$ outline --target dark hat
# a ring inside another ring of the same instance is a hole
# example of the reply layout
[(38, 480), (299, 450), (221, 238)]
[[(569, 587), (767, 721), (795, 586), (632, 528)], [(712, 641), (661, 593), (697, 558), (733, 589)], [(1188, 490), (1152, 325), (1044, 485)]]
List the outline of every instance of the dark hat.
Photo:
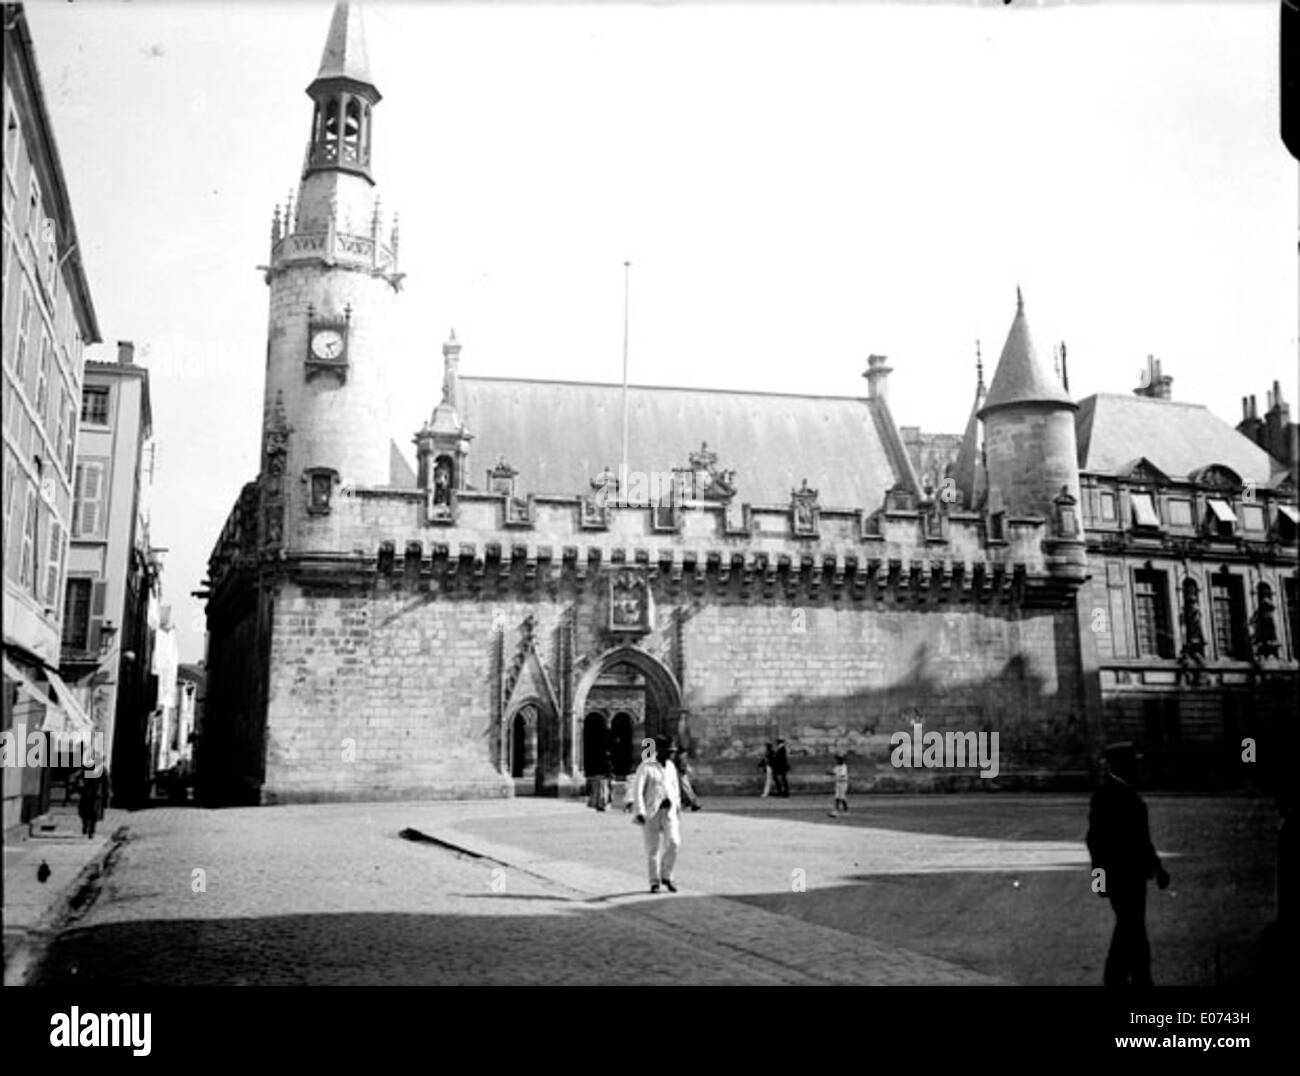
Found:
[(1107, 761), (1114, 762), (1141, 762), (1144, 756), (1137, 752), (1135, 745), (1130, 741), (1120, 741), (1106, 745), (1103, 749), (1103, 754)]

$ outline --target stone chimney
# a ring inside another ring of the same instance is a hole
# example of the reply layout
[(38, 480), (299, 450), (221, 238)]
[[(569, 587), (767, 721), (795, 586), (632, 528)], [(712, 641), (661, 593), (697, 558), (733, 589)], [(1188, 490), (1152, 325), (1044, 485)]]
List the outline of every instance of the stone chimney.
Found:
[(134, 344), (130, 341), (119, 341), (117, 346), (118, 348), (118, 356), (117, 361), (119, 365), (129, 366), (133, 365), (134, 349)]
[(887, 378), (893, 369), (887, 365), (887, 356), (873, 354), (868, 357), (868, 368), (862, 376), (868, 380), (868, 398), (887, 400)]
[(1133, 392), (1137, 395), (1152, 398), (1167, 400), (1171, 398), (1171, 392), (1172, 376), (1162, 374), (1162, 361), (1149, 354), (1147, 368), (1141, 383)]
[(1247, 397), (1242, 397), (1242, 408), (1243, 416), (1236, 428), (1242, 434), (1261, 447), (1264, 447), (1264, 436), (1265, 424), (1258, 414), (1255, 395)]
[(1283, 401), (1279, 381), (1275, 380), (1272, 389), (1268, 394), (1268, 408), (1263, 419), (1263, 447), (1276, 458), (1290, 464), (1294, 463), (1288, 443), (1290, 423), (1289, 414), (1289, 405)]

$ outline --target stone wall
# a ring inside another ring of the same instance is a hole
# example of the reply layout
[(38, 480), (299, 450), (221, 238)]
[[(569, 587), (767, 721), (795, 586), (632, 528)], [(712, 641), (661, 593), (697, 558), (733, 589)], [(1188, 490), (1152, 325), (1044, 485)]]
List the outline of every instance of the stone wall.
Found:
[[(847, 752), (857, 789), (1030, 787), (1082, 776), (1088, 764), (1074, 610), (1026, 610), (1003, 602), (903, 607), (896, 599), (751, 600), (741, 596), (739, 586), (705, 596), (674, 595), (663, 580), (655, 584), (656, 626), (637, 643), (681, 684), (686, 733), (701, 788), (714, 792), (756, 789), (762, 744), (783, 735), (790, 747), (794, 787), (821, 788), (834, 753)], [(377, 580), (367, 592), (283, 581), (273, 601), (264, 801), (507, 795), (502, 737), (512, 698), (505, 683), (521, 647), (546, 671), (534, 680), (554, 688), (569, 777), (582, 779), (581, 717), (571, 706), (580, 674), (619, 643), (610, 633), (602, 578), (581, 587), (565, 584), (529, 594), (471, 590), (435, 579), (415, 590)], [(1000, 773), (996, 780), (979, 779), (977, 770), (897, 770), (890, 764), (890, 736), (919, 718), (925, 731), (995, 732), (1000, 736)], [(564, 632), (571, 632), (572, 668), (564, 663)]]

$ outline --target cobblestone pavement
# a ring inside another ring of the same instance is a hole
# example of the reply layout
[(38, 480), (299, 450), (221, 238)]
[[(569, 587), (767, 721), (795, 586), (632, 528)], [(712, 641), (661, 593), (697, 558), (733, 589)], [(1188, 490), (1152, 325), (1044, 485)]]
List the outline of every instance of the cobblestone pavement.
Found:
[(959, 967), (697, 892), (651, 897), (638, 873), (640, 836), (630, 824), (619, 828), (635, 864), (630, 872), (535, 859), (508, 865), (397, 836), (410, 824), (430, 834), (471, 819), (505, 815), (536, 826), (580, 818), (590, 826), (598, 816), (571, 802), (503, 801), (468, 804), (328, 805), (221, 811), (163, 808), (131, 816), (129, 838), (93, 905), (59, 937), (35, 981), (44, 985), (537, 983), (738, 984), (985, 981)]
[[(685, 818), (678, 895), (646, 893), (639, 832), (622, 813), (597, 814), (577, 802), (546, 800), (321, 805), (216, 811), (168, 807), (130, 816), (130, 835), (96, 901), (55, 943), (37, 981), (49, 984), (594, 984), (720, 984), (1096, 982), (1110, 929), (1109, 909), (1086, 890), (1087, 862), (1076, 820), (1082, 800), (937, 797), (842, 825), (811, 799), (773, 805), (718, 801)], [(994, 838), (926, 816), (967, 816), (991, 811), (993, 833), (1015, 816), (1039, 820)], [(1160, 841), (1177, 880), (1180, 853)], [(1053, 804), (1075, 827), (1049, 824)], [(432, 840), (402, 839), (402, 830), (416, 831)]]

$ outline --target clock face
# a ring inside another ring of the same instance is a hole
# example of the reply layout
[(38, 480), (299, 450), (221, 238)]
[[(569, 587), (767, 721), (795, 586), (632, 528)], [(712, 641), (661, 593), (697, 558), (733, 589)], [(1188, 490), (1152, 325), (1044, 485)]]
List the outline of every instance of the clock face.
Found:
[(344, 347), (344, 340), (341, 332), (335, 329), (321, 329), (314, 333), (311, 339), (311, 351), (316, 358), (324, 360), (335, 360), (341, 358)]

